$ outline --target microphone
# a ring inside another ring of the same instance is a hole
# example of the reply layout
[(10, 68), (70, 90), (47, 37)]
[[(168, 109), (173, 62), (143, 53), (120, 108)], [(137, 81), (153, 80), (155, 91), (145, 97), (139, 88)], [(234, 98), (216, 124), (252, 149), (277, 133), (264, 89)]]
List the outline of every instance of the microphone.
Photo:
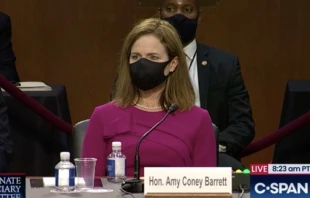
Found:
[(123, 182), (122, 187), (121, 185), (121, 190), (125, 192), (134, 193), (143, 193), (144, 191), (144, 181), (142, 180), (140, 180), (140, 159), (139, 150), (141, 142), (156, 128), (166, 119), (168, 115), (174, 112), (178, 109), (178, 105), (176, 104), (172, 104), (169, 108), (167, 112), (162, 119), (158, 122), (146, 132), (141, 136), (136, 145), (136, 149), (134, 161), (134, 179), (128, 180)]

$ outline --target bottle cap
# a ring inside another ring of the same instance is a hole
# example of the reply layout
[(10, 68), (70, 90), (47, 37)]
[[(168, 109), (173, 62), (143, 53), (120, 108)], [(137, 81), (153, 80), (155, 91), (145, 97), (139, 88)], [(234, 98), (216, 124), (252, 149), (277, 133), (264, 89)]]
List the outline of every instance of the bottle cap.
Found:
[(60, 155), (60, 159), (63, 160), (70, 160), (70, 153), (68, 152), (61, 152)]
[(238, 169), (234, 172), (237, 173), (241, 173), (243, 172), (239, 169)]
[(121, 142), (112, 142), (112, 147), (121, 147), (122, 143), (121, 145)]

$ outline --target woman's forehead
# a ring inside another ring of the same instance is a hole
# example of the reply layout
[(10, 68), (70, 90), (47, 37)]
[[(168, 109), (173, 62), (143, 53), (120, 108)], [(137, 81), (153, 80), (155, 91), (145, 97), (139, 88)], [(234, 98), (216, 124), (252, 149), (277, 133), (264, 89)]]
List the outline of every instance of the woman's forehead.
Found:
[(136, 41), (133, 45), (131, 51), (131, 53), (165, 53), (165, 47), (157, 37), (153, 35), (145, 35), (136, 40)]

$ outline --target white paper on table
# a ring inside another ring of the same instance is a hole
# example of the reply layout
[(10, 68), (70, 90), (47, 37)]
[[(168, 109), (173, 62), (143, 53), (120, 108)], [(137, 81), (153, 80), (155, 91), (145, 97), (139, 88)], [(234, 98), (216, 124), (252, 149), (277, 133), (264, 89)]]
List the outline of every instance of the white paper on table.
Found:
[[(15, 86), (18, 87), (20, 90), (25, 91), (51, 91), (52, 89), (51, 87), (42, 82), (36, 81), (28, 81), (26, 82), (19, 82), (20, 85), (19, 86)], [(4, 90), (2, 89), (2, 91), (6, 91)]]

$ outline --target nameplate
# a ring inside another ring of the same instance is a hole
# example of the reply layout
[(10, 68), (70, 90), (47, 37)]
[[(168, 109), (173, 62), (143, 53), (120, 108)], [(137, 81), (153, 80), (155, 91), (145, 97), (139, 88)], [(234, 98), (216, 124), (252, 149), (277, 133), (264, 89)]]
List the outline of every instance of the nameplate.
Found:
[(151, 193), (223, 193), (232, 194), (232, 169), (223, 167), (214, 167), (196, 168), (192, 167), (180, 168), (174, 168), (170, 167), (166, 168), (162, 167), (155, 168), (144, 168), (144, 194)]

